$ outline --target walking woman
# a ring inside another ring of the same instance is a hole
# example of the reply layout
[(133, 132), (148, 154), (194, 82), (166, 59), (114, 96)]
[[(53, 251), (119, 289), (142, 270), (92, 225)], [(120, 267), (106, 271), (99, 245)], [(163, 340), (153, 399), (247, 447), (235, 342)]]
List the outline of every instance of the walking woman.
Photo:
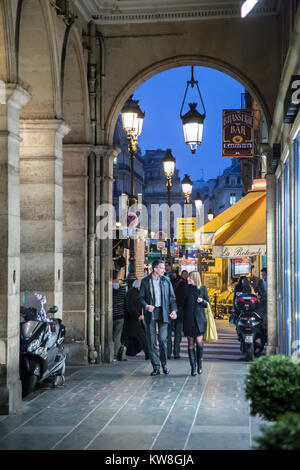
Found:
[[(209, 303), (209, 298), (207, 288), (201, 285), (201, 280), (200, 273), (196, 271), (189, 273), (188, 284), (185, 288), (183, 310), (183, 331), (188, 340), (188, 351), (191, 368), (191, 375), (194, 376), (202, 373), (203, 346), (203, 336), (206, 330), (207, 323), (205, 309)], [(195, 342), (196, 344), (196, 351), (195, 348)]]

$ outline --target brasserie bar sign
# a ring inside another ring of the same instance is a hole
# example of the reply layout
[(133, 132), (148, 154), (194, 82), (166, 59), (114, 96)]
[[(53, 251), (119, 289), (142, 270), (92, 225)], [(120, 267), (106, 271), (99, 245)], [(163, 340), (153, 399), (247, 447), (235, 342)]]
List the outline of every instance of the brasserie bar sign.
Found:
[(223, 110), (223, 120), (222, 143), (222, 157), (255, 157), (254, 144), (254, 111), (247, 109), (234, 109), (232, 110)]

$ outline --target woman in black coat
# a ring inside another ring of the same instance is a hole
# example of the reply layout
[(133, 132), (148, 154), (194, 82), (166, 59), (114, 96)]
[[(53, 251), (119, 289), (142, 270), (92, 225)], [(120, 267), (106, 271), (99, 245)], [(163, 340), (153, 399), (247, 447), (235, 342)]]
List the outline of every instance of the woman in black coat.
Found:
[[(196, 361), (198, 374), (202, 374), (203, 344), (203, 336), (206, 330), (207, 324), (205, 309), (209, 303), (209, 297), (206, 287), (201, 285), (201, 278), (199, 272), (194, 271), (189, 274), (188, 280), (188, 284), (185, 289), (184, 295), (183, 316), (183, 331), (188, 340), (188, 351), (191, 367), (191, 375), (196, 376)], [(196, 352), (195, 349), (195, 342), (196, 344)]]
[(127, 355), (134, 356), (139, 353), (141, 349), (145, 352), (145, 360), (149, 360), (149, 351), (147, 343), (145, 329), (143, 321), (144, 320), (143, 311), (143, 307), (138, 298), (141, 280), (139, 279), (134, 281), (132, 288), (129, 289), (127, 296), (127, 310), (125, 314), (125, 318), (122, 336), (123, 341), (127, 348)]

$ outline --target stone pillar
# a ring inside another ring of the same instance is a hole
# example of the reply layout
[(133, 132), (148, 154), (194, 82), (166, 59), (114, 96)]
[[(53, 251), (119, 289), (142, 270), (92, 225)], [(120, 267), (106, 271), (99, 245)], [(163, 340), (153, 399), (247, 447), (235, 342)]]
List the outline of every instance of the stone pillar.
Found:
[(63, 183), (63, 231), (63, 252), (64, 256), (63, 263), (64, 274), (63, 291), (63, 303), (64, 309), (63, 316), (66, 329), (67, 363), (87, 365), (88, 361), (87, 332), (87, 229), (88, 207), (87, 203), (88, 173), (88, 158), (91, 148), (89, 144), (64, 144), (63, 149), (64, 168)]
[[(99, 271), (100, 283), (100, 292), (98, 295), (100, 302), (100, 325), (102, 332), (100, 330), (100, 337), (104, 338), (104, 345), (101, 343), (101, 359), (105, 362), (112, 362), (114, 350), (112, 339), (112, 251), (112, 238), (108, 238), (98, 241), (100, 245), (100, 267)], [(119, 148), (104, 146), (98, 146), (93, 149), (100, 160), (97, 165), (100, 170), (100, 176), (98, 172), (98, 187), (100, 182), (100, 202), (106, 204), (113, 204), (113, 160), (120, 152)], [(99, 222), (99, 217), (96, 221)]]
[(21, 383), (19, 377), (19, 349), (20, 337), (19, 333), (20, 315), (20, 228), (19, 163), (20, 130), (19, 121), (19, 110), (30, 100), (30, 95), (22, 88), (15, 84), (5, 84), (5, 93), (1, 92), (0, 111), (0, 414), (13, 414), (19, 411), (21, 404)]
[(276, 239), (277, 241), (276, 232), (276, 186), (275, 175), (271, 173), (266, 174), (267, 188), (267, 211), (266, 215), (267, 219), (267, 296), (267, 311), (268, 333), (267, 354), (274, 354), (278, 353), (278, 327), (277, 304), (277, 284), (276, 261)]
[(45, 295), (47, 299), (47, 306), (57, 305), (59, 309), (57, 316), (62, 318), (63, 304), (63, 173), (62, 146), (63, 137), (70, 131), (69, 126), (62, 120), (23, 120), (21, 124), (21, 135), (23, 139), (20, 151), (21, 212), (21, 294), (26, 291), (37, 291)]

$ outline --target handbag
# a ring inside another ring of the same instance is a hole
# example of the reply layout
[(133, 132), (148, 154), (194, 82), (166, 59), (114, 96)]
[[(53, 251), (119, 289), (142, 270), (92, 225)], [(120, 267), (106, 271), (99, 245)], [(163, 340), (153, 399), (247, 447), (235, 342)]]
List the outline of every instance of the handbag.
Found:
[(203, 341), (208, 343), (212, 343), (218, 341), (218, 338), (216, 326), (213, 314), (211, 308), (210, 304), (208, 304), (208, 308), (206, 309), (207, 327), (203, 337)]

